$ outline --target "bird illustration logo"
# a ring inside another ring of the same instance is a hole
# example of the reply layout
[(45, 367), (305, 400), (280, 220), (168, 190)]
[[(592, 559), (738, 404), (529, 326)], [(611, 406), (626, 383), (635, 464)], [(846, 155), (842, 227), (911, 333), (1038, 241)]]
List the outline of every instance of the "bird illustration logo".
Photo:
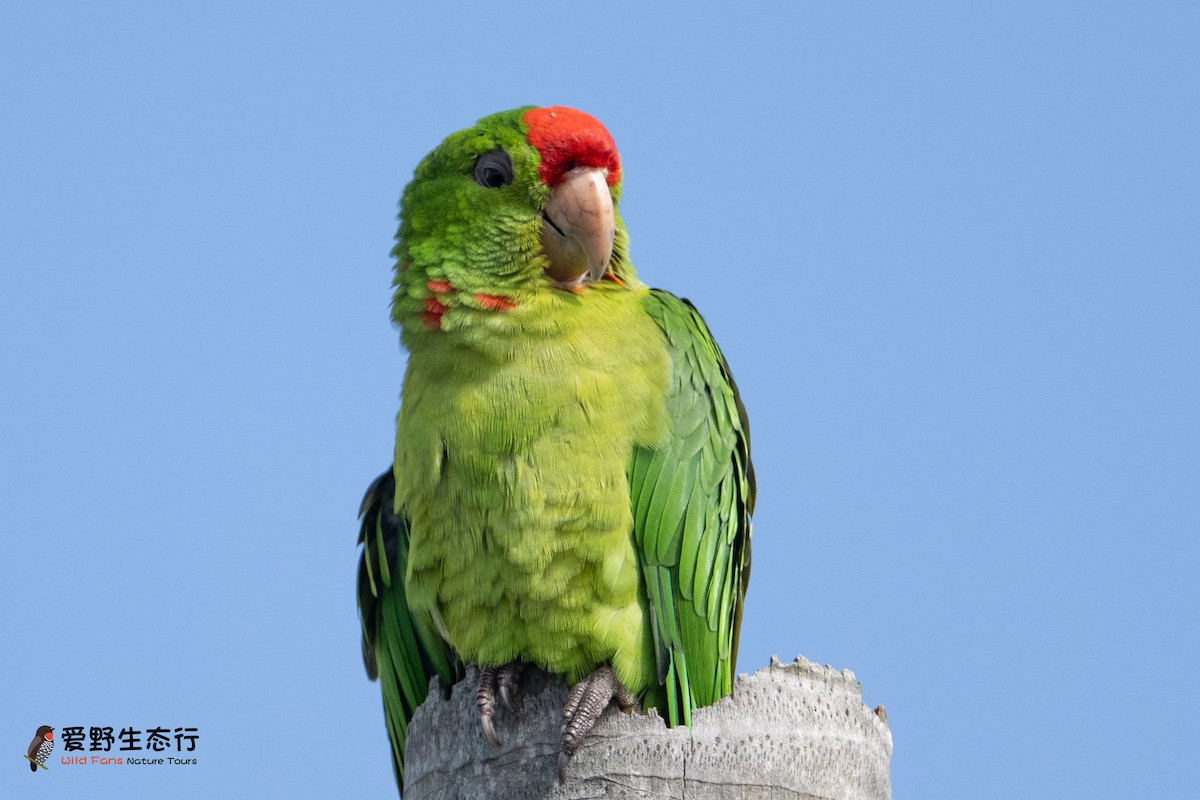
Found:
[(53, 750), (54, 746), (53, 728), (44, 724), (38, 728), (25, 757), (30, 763), (30, 769), (36, 773), (39, 767), (46, 770), (45, 762)]

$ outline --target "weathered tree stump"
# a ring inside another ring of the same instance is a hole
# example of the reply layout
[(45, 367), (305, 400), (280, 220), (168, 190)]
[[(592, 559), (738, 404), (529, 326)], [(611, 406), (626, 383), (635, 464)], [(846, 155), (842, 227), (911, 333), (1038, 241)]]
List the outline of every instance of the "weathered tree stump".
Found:
[(692, 728), (668, 728), (658, 715), (626, 715), (611, 706), (570, 763), (567, 784), (559, 785), (556, 773), (562, 708), (567, 693), (561, 684), (538, 671), (528, 671), (522, 681), (523, 710), (515, 714), (498, 707), (495, 723), (503, 747), (493, 747), (483, 736), (474, 702), (475, 670), (453, 688), (451, 700), (445, 702), (435, 678), (429, 698), (417, 711), (409, 727), (404, 800), (438, 800), (490, 798), (581, 800), (585, 798), (675, 798), (691, 800), (741, 800), (751, 798), (843, 798), (887, 800), (891, 797), (889, 767), (893, 741), (882, 706), (873, 711), (862, 704), (860, 685), (849, 670), (839, 671), (797, 658), (793, 664), (772, 663), (752, 675), (738, 677), (732, 696), (694, 714)]

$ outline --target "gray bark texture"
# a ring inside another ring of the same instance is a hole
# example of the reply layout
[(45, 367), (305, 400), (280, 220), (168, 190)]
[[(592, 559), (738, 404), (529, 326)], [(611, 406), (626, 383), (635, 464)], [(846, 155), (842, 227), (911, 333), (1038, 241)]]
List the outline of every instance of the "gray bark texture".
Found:
[(773, 658), (770, 665), (749, 676), (738, 676), (731, 696), (694, 713), (692, 728), (668, 728), (656, 713), (624, 715), (611, 705), (568, 766), (566, 785), (559, 785), (556, 772), (565, 687), (537, 670), (528, 670), (521, 682), (523, 709), (513, 714), (498, 704), (495, 725), (503, 747), (494, 747), (484, 739), (474, 701), (478, 673), (473, 668), (445, 702), (435, 678), (429, 698), (417, 711), (408, 730), (404, 800), (511, 798), (518, 800), (581, 800), (585, 798), (677, 798), (681, 800), (742, 800), (753, 798), (888, 800), (891, 796), (889, 766), (893, 743), (883, 707), (871, 710), (862, 704), (861, 687), (852, 672), (820, 666), (801, 658), (785, 665)]

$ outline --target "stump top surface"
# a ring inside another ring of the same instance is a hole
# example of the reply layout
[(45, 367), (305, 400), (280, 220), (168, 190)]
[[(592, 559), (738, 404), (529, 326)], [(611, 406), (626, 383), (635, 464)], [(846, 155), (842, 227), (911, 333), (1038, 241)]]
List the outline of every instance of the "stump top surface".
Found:
[(561, 786), (555, 778), (565, 686), (539, 671), (528, 671), (521, 684), (523, 708), (515, 714), (499, 708), (494, 723), (504, 746), (496, 748), (484, 739), (474, 701), (477, 671), (471, 669), (446, 702), (435, 678), (429, 697), (409, 724), (404, 800), (448, 800), (455, 798), (559, 799), (640, 797), (732, 800), (736, 798), (890, 798), (889, 765), (893, 741), (882, 708), (873, 711), (861, 703), (861, 687), (853, 674), (798, 658), (792, 663), (773, 662), (751, 675), (738, 676), (732, 695), (694, 713), (692, 727), (669, 728), (653, 710), (648, 715), (624, 715), (613, 706), (608, 709), (570, 764), (567, 783)]

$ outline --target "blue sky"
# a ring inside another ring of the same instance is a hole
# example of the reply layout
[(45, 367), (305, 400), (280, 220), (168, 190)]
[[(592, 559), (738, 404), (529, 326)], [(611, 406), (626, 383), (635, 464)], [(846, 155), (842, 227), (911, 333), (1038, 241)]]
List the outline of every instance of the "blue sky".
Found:
[[(1195, 746), (1200, 480), (1200, 12), (1193, 3), (862, 3), (610, 4), (584, 11), (567, 4), (285, 4), (9, 3), (0, 13), (0, 551), (6, 574), (0, 589), (0, 741), (13, 761), (0, 774), (3, 797), (388, 796), (392, 781), (377, 691), (361, 671), (353, 590), (357, 504), (368, 481), (388, 464), (403, 358), (387, 312), (396, 201), (416, 162), (445, 135), (491, 112), (530, 103), (575, 105), (602, 119), (621, 147), (633, 260), (645, 281), (691, 298), (706, 316), (731, 362), (752, 417), (760, 493), (739, 669), (799, 655), (856, 671), (867, 703), (887, 705), (895, 742), (892, 778), (897, 797), (1188, 796)], [(188, 767), (55, 767), (32, 777), (18, 757), (39, 724), (199, 727), (198, 765)]]

